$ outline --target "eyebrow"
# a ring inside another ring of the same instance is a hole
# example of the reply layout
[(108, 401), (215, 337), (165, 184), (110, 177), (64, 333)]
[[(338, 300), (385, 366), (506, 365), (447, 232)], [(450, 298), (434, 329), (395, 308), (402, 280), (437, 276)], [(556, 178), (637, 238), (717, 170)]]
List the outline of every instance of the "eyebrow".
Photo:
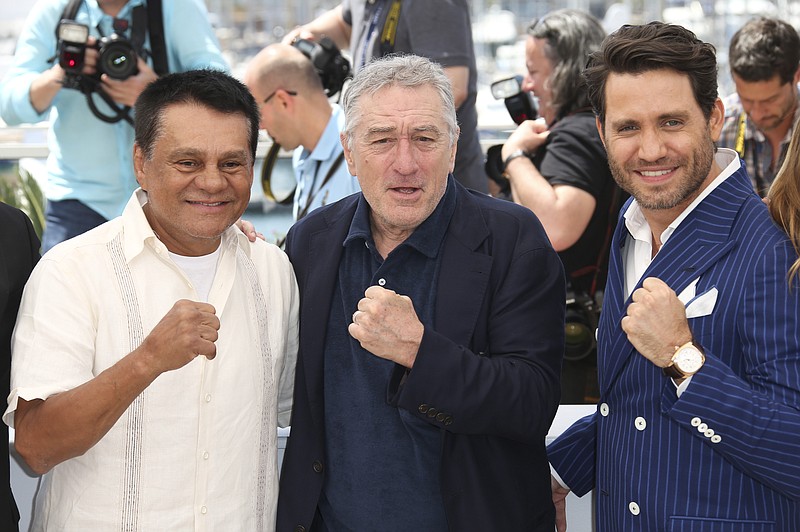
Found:
[[(172, 158), (190, 157), (201, 158), (207, 153), (202, 150), (194, 148), (178, 148), (170, 154)], [(232, 150), (222, 153), (220, 158), (223, 159), (235, 158), (240, 157), (249, 158), (249, 152), (244, 149), (240, 150)]]
[[(368, 129), (365, 135), (366, 137), (384, 134), (393, 133), (397, 131), (396, 126), (373, 126)], [(411, 132), (413, 133), (428, 132), (436, 134), (441, 134), (441, 129), (435, 125), (431, 124), (427, 124), (412, 128)]]
[[(657, 121), (660, 122), (671, 119), (680, 119), (685, 121), (689, 119), (690, 115), (688, 111), (681, 110), (679, 111), (675, 111), (662, 113), (657, 116)], [(637, 126), (641, 124), (640, 120), (629, 118), (619, 120), (610, 122), (609, 125), (614, 129), (631, 126)]]

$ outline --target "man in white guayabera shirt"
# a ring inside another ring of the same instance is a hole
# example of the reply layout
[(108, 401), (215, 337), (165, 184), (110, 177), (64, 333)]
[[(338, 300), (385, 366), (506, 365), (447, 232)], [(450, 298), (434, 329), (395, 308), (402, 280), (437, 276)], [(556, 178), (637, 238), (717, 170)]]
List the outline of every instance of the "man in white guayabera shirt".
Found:
[(224, 73), (209, 70), (167, 75), (152, 83), (136, 101), (134, 167), (141, 188), (134, 193), (122, 216), (48, 251), (35, 269), (23, 297), (13, 343), (12, 389), (4, 420), (16, 429), (16, 448), (31, 467), (45, 477), (36, 499), (34, 530), (271, 530), (274, 526), (277, 485), (277, 425), (289, 422), (297, 344), (298, 294), (292, 269), (282, 250), (261, 240), (250, 243), (234, 224), (246, 208), (252, 181), (259, 120), (257, 105), (244, 85)]

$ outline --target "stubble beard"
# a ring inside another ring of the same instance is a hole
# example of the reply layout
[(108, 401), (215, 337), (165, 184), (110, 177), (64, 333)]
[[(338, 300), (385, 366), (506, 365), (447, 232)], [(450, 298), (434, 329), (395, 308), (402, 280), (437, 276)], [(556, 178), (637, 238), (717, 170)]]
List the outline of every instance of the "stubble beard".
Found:
[[(699, 191), (708, 176), (713, 163), (715, 150), (713, 142), (709, 138), (704, 144), (696, 149), (691, 160), (674, 161), (664, 160), (655, 163), (660, 166), (675, 166), (684, 170), (685, 176), (679, 183), (669, 183), (663, 186), (649, 187), (641, 186), (633, 176), (634, 172), (610, 157), (608, 161), (613, 176), (618, 185), (636, 199), (641, 208), (648, 210), (666, 210), (674, 208), (680, 205)], [(637, 165), (638, 170), (647, 168), (642, 165)]]

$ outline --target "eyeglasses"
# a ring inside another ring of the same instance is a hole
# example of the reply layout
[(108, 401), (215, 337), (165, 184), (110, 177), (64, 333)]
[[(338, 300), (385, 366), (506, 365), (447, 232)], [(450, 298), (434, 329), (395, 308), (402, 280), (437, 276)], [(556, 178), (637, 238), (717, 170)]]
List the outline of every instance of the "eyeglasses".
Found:
[[(264, 99), (262, 103), (265, 104), (271, 99), (275, 96), (278, 91), (284, 89), (277, 89), (274, 91), (268, 96)], [(298, 92), (289, 90), (284, 90), (285, 92), (291, 96), (297, 96)]]

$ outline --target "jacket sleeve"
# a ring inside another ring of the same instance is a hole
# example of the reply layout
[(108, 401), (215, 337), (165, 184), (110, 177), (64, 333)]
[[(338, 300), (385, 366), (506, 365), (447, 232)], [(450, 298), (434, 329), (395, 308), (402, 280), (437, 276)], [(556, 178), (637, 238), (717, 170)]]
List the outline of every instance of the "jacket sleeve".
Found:
[[(545, 238), (533, 240), (530, 235), (539, 235), (540, 225), (523, 226), (512, 252), (492, 254), (492, 273), (476, 327), (486, 329), (486, 351), (479, 339), (475, 352), (434, 330), (426, 328), (413, 368), (408, 372), (398, 366), (387, 393), (389, 402), (453, 433), (504, 437), (526, 443), (541, 443), (551, 424), (560, 396), (560, 369), (564, 346), (565, 282), (561, 261)], [(455, 309), (445, 309), (451, 319), (460, 319), (466, 312)], [(442, 272), (439, 276), (459, 274), (457, 272)], [(461, 264), (464, 269), (475, 265)]]
[(706, 348), (706, 363), (679, 398), (667, 386), (662, 401), (664, 409), (672, 419), (705, 445), (709, 446), (742, 472), (795, 500), (800, 500), (800, 464), (796, 458), (800, 453), (800, 286), (788, 287), (786, 273), (796, 256), (787, 240), (759, 255), (757, 267), (753, 268), (748, 287), (743, 287), (735, 308), (727, 311), (738, 313), (735, 331), (741, 353), (712, 352)]

